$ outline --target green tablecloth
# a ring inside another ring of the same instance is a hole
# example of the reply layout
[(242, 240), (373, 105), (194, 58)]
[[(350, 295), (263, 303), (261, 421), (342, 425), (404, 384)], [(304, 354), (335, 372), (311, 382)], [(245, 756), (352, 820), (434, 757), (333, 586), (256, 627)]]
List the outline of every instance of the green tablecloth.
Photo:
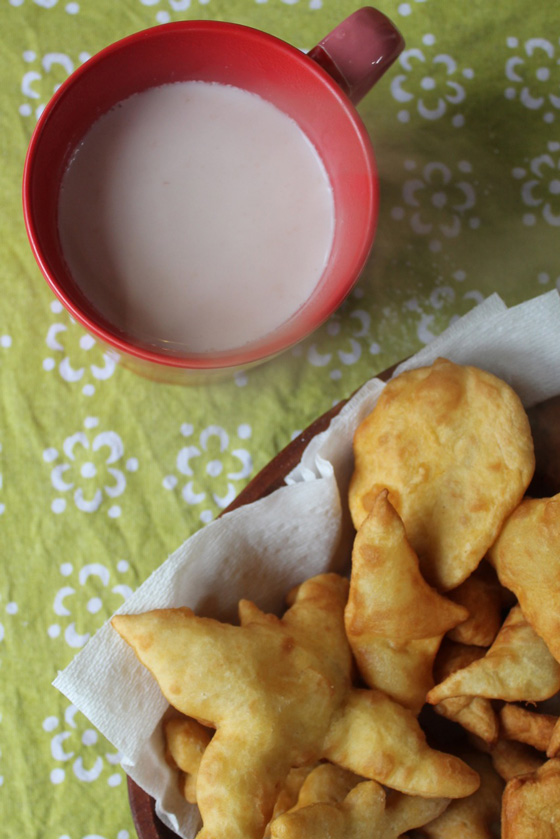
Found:
[(0, 0), (1, 148), (0, 171), (0, 836), (12, 839), (130, 839), (134, 833), (118, 754), (50, 684), (54, 677), (139, 582), (189, 535), (209, 521), (294, 434), (367, 378), (415, 350), (495, 290), (511, 305), (560, 285), (560, 8), (557, 2), (458, 0), (385, 0), (380, 8), (400, 26), (408, 46), (403, 56), (358, 107), (374, 141), (381, 179), (381, 214), (375, 249), (358, 286), (338, 313), (302, 345), (265, 366), (218, 385), (189, 389), (150, 383), (113, 364), (56, 301), (42, 279), (27, 243), (19, 204), (23, 157), (38, 114), (56, 87), (80, 62), (113, 40), (159, 22), (204, 16), (258, 26), (307, 50), (356, 6), (344, 0), (139, 0)]

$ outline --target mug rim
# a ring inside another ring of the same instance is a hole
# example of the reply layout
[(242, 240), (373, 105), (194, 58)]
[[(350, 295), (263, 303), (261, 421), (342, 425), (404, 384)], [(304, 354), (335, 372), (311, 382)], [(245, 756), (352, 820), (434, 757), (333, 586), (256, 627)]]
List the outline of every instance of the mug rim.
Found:
[[(70, 315), (98, 340), (122, 356), (131, 356), (141, 363), (166, 368), (207, 371), (232, 368), (239, 369), (271, 358), (299, 343), (321, 326), (342, 303), (357, 281), (371, 251), (377, 226), (379, 187), (376, 163), (372, 143), (367, 130), (356, 108), (334, 79), (316, 62), (305, 53), (283, 39), (255, 27), (228, 21), (195, 19), (159, 24), (130, 34), (107, 45), (84, 62), (67, 77), (46, 104), (35, 125), (25, 157), (23, 172), (22, 193), (24, 223), (33, 254), (46, 282)], [(227, 350), (205, 353), (185, 352), (170, 353), (156, 346), (149, 346), (130, 335), (124, 338), (111, 323), (106, 326), (81, 307), (59, 281), (40, 242), (36, 225), (32, 188), (35, 159), (47, 123), (72, 88), (109, 56), (143, 40), (165, 37), (169, 34), (210, 30), (216, 33), (242, 32), (261, 44), (268, 41), (292, 60), (296, 60), (327, 87), (354, 127), (362, 150), (362, 163), (367, 168), (370, 184), (367, 224), (363, 225), (362, 245), (355, 255), (353, 272), (336, 285), (336, 292), (322, 306), (318, 300), (303, 330), (284, 334), (292, 319), (296, 317), (301, 308), (278, 329), (258, 340)]]

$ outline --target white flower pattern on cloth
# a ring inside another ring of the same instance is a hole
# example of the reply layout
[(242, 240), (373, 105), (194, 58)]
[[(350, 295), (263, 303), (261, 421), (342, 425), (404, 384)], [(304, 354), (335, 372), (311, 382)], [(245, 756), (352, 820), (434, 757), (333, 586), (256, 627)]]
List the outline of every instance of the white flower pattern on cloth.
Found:
[(515, 178), (523, 181), (521, 188), (521, 196), (523, 204), (531, 210), (523, 215), (523, 223), (527, 226), (533, 226), (537, 221), (537, 215), (541, 216), (546, 223), (554, 227), (560, 227), (560, 142), (548, 142), (546, 151), (532, 159), (529, 164), (528, 170), (522, 167), (516, 167), (512, 173)]
[[(408, 219), (411, 228), (416, 235), (429, 238), (429, 249), (434, 252), (441, 251), (443, 240), (456, 238), (461, 232), (465, 224), (477, 229), (481, 221), (472, 211), (476, 204), (476, 192), (471, 181), (472, 167), (469, 162), (463, 160), (456, 164), (456, 172), (448, 165), (439, 161), (426, 162), (419, 174), (404, 181), (402, 188), (402, 196), (404, 204), (393, 207), (391, 211), (392, 218), (397, 221)], [(412, 172), (418, 167), (416, 161), (409, 159), (404, 162), (405, 168)]]
[[(80, 53), (77, 62), (67, 53), (57, 52), (48, 52), (39, 57), (34, 50), (25, 50), (22, 56), (24, 64), (29, 65), (29, 69), (23, 71), (20, 87), (24, 100), (19, 107), (19, 115), (25, 117), (34, 116), (38, 120), (47, 102), (56, 91), (60, 85), (79, 65), (90, 58), (90, 54), (85, 52)], [(69, 6), (75, 6), (70, 2)]]
[(53, 512), (58, 514), (64, 512), (67, 507), (67, 499), (71, 499), (78, 510), (85, 513), (93, 513), (109, 503), (107, 513), (112, 519), (121, 515), (121, 507), (112, 502), (124, 493), (127, 483), (125, 471), (136, 472), (138, 468), (138, 459), (130, 458), (123, 462), (124, 452), (124, 445), (120, 436), (113, 430), (95, 432), (100, 421), (94, 417), (87, 417), (84, 422), (84, 429), (71, 434), (63, 441), (61, 454), (57, 449), (50, 447), (43, 452), (43, 459), (52, 466), (50, 476), (52, 486), (59, 494), (52, 503), (51, 508)]
[(53, 715), (46, 717), (42, 723), (42, 728), (50, 737), (50, 753), (56, 767), (50, 772), (50, 783), (57, 785), (63, 783), (70, 772), (79, 782), (90, 783), (100, 780), (111, 787), (119, 786), (123, 780), (124, 774), (119, 765), (121, 758), (120, 752), (114, 752), (110, 743), (94, 729), (90, 727), (89, 721), (70, 703), (64, 712), (62, 720)]
[[(60, 574), (69, 580), (56, 591), (53, 602), (53, 611), (56, 617), (56, 622), (50, 625), (47, 631), (50, 638), (55, 639), (62, 637), (68, 646), (74, 649), (80, 649), (89, 640), (92, 620), (92, 616), (100, 614), (99, 626), (107, 616), (112, 614), (131, 595), (133, 590), (129, 582), (123, 581), (122, 577), (115, 581), (111, 569), (98, 562), (85, 564), (77, 570), (68, 561), (60, 565)], [(131, 569), (127, 560), (120, 560), (117, 564), (117, 571), (124, 576)], [(86, 621), (88, 628), (81, 632), (81, 624)], [(66, 621), (64, 628), (60, 625)]]
[(519, 100), (524, 107), (531, 111), (542, 113), (543, 120), (548, 123), (552, 123), (556, 116), (555, 111), (560, 111), (560, 37), (553, 41), (543, 37), (532, 37), (520, 45), (518, 37), (507, 37), (507, 46), (516, 52), (506, 60), (505, 73), (507, 79), (511, 84), (505, 90), (505, 97), (514, 101), (519, 95)]
[[(69, 314), (64, 320), (58, 319), (49, 326), (45, 341), (50, 354), (43, 359), (43, 369), (48, 372), (56, 370), (62, 379), (68, 383), (79, 383), (85, 396), (92, 396), (95, 392), (95, 382), (105, 381), (113, 375), (117, 363), (105, 352), (101, 351), (95, 339), (81, 328)], [(60, 301), (56, 300), (51, 303), (51, 311), (58, 316), (65, 312)]]
[(403, 50), (398, 61), (404, 73), (397, 71), (392, 77), (390, 87), (393, 98), (404, 107), (398, 113), (398, 119), (402, 122), (409, 122), (411, 114), (411, 109), (427, 120), (436, 121), (452, 111), (451, 122), (456, 127), (462, 127), (465, 121), (464, 114), (457, 109), (466, 99), (464, 81), (474, 78), (474, 71), (470, 68), (460, 69), (456, 59), (445, 53), (435, 51), (436, 38), (430, 32), (422, 37), (422, 47), (413, 47)]
[[(201, 505), (207, 503), (209, 494), (206, 488), (209, 478), (215, 486), (211, 493), (211, 498), (220, 510), (231, 504), (237, 493), (236, 482), (244, 481), (251, 475), (253, 467), (252, 456), (246, 448), (237, 447), (230, 450), (230, 436), (224, 428), (218, 425), (210, 425), (202, 430), (196, 439), (180, 449), (176, 459), (175, 469), (180, 475), (188, 478), (181, 488), (181, 496), (189, 505)], [(164, 489), (173, 490), (179, 484), (179, 478), (173, 473), (167, 475), (163, 480)], [(242, 424), (236, 429), (239, 440), (247, 440), (252, 432), (250, 425)], [(182, 436), (189, 439), (195, 434), (192, 424), (184, 423), (181, 427)], [(206, 523), (212, 519), (214, 515), (212, 509), (204, 509), (200, 515), (200, 520)]]
[[(306, 351), (306, 358), (310, 365), (327, 369), (331, 380), (342, 379), (344, 367), (355, 365), (362, 357), (365, 351), (375, 356), (380, 349), (377, 343), (371, 340), (371, 315), (364, 309), (359, 307), (353, 309), (343, 317), (340, 312), (334, 314), (325, 325), (317, 340), (311, 342)], [(338, 349), (333, 349), (333, 337), (344, 338), (342, 345)], [(356, 288), (353, 293), (353, 297), (359, 299), (362, 295), (361, 289)], [(343, 323), (351, 325), (342, 336), (342, 327)]]

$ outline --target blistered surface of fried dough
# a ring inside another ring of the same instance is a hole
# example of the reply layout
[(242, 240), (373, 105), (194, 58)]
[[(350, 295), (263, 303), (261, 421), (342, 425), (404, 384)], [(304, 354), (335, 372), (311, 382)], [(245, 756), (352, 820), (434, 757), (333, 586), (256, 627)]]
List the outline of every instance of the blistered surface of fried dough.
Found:
[(350, 509), (356, 529), (360, 526), (380, 490), (387, 487), (391, 501), (403, 519), (408, 538), (419, 557), (421, 570), (430, 583), (443, 590), (455, 588), (471, 574), (494, 541), (504, 521), (520, 502), (534, 472), (534, 452), (529, 422), (519, 398), (507, 384), (490, 374), (472, 367), (458, 365), (439, 358), (432, 366), (405, 372), (388, 383), (372, 413), (359, 425), (354, 438), (355, 469), (349, 491)]
[(505, 704), (499, 711), (501, 737), (525, 743), (543, 752), (547, 753), (558, 717), (547, 714), (536, 712), (524, 707), (510, 704)]
[(451, 798), (463, 797), (472, 793), (478, 786), (479, 780), (477, 774), (456, 757), (430, 748), (414, 714), (379, 691), (354, 689), (345, 704), (336, 714), (326, 738), (324, 754), (326, 758), (363, 776), (410, 795)]
[(391, 792), (387, 798), (381, 786), (369, 780), (356, 785), (341, 803), (317, 803), (285, 815), (272, 824), (272, 839), (373, 839), (397, 839), (407, 830), (422, 824), (440, 814), (448, 804), (448, 799), (424, 799)]
[(548, 499), (525, 499), (510, 517), (489, 553), (489, 557), (496, 570), (501, 583), (516, 595), (526, 618), (545, 641), (555, 658), (560, 662), (560, 611), (558, 607), (560, 598), (560, 494)]
[(523, 701), (540, 701), (551, 697), (560, 690), (560, 666), (553, 657), (543, 641), (526, 621), (519, 606), (514, 606), (511, 610), (493, 644), (484, 656), (466, 667), (456, 671), (437, 685), (428, 693), (427, 700), (431, 705), (452, 696), (479, 696), (491, 699), (501, 699), (508, 702)]
[(277, 794), (291, 767), (318, 758), (334, 711), (340, 706), (350, 687), (351, 653), (344, 634), (343, 611), (347, 596), (348, 581), (329, 573), (301, 585), (294, 604), (282, 619), (256, 612), (251, 622), (242, 628), (195, 616), (189, 609), (159, 610), (137, 615), (114, 617), (113, 626), (134, 649), (141, 662), (151, 671), (169, 702), (186, 715), (211, 723), (217, 730), (203, 756), (198, 773), (197, 799), (204, 825), (199, 839), (226, 836), (230, 839), (260, 839), (271, 814)]
[(426, 694), (433, 684), (432, 667), (435, 655), (445, 631), (468, 618), (467, 610), (441, 595), (426, 583), (419, 570), (417, 557), (409, 544), (400, 518), (389, 501), (386, 491), (381, 491), (374, 501), (372, 509), (357, 531), (353, 547), (349, 597), (345, 612), (346, 632), (361, 674), (367, 685), (382, 690), (417, 713), (424, 703)]
[[(439, 714), (458, 723), (466, 730), (476, 735), (487, 742), (492, 743), (497, 740), (499, 733), (499, 725), (497, 716), (490, 700), (477, 696), (455, 696), (441, 701), (434, 706), (434, 710)], [(485, 652), (483, 648), (471, 645), (465, 645), (451, 641), (446, 638), (440, 648), (434, 664), (434, 675), (437, 681), (441, 682), (451, 674), (467, 666), (484, 656)]]
[(501, 626), (502, 590), (494, 570), (486, 562), (482, 562), (474, 572), (459, 587), (447, 593), (450, 599), (466, 608), (469, 614), (468, 619), (449, 631), (447, 635), (450, 639), (459, 643), (484, 647), (489, 647), (494, 640)]
[(504, 782), (496, 772), (489, 757), (483, 754), (473, 751), (460, 755), (480, 774), (481, 782), (479, 789), (469, 797), (452, 801), (446, 810), (432, 822), (428, 823), (415, 834), (415, 839), (495, 839), (496, 835), (495, 826), (500, 824), (501, 806), (501, 798), (504, 786)]
[(506, 786), (502, 800), (502, 839), (558, 839), (560, 835), (560, 760), (554, 759), (548, 761), (534, 773), (513, 779)]

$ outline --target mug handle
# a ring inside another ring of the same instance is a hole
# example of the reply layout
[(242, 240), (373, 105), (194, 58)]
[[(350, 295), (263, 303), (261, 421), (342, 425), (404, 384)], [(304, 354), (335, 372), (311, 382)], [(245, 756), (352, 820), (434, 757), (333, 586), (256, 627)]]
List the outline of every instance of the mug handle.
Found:
[(323, 68), (338, 84), (354, 104), (360, 101), (363, 97), (393, 63), (404, 48), (405, 43), (401, 34), (391, 21), (380, 11), (371, 7), (363, 7), (352, 14), (335, 27), (331, 32), (309, 51), (308, 56)]

